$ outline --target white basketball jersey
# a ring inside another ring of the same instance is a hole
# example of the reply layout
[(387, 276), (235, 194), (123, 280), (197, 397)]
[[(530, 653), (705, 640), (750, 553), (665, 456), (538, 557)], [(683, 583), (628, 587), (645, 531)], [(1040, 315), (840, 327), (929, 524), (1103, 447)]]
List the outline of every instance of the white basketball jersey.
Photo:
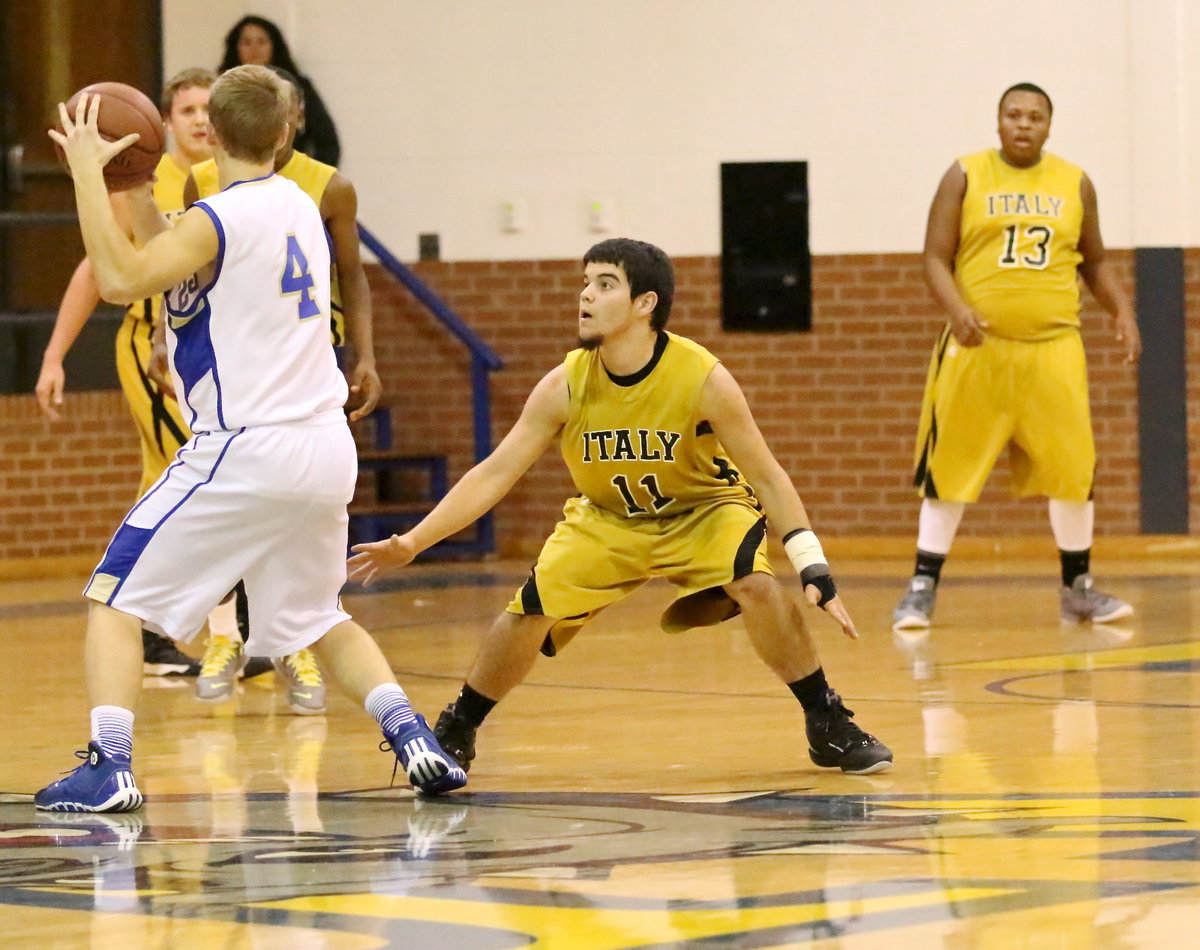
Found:
[(164, 294), (168, 318), (168, 347), (179, 404), (190, 412), (193, 433), (301, 420), (344, 405), (348, 391), (329, 340), (330, 286), (330, 247), (316, 204), (291, 181), (275, 175), (236, 184), (194, 205), (208, 214), (216, 228), (220, 245), (211, 276), (202, 287), (196, 276)]

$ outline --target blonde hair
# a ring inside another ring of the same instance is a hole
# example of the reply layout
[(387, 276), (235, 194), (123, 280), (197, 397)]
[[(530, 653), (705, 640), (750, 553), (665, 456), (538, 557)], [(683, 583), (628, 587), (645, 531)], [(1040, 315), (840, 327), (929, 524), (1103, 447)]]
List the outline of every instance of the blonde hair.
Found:
[(286, 128), (291, 99), (287, 84), (268, 68), (256, 65), (246, 65), (234, 68), (222, 74), (213, 85), (209, 106), (210, 121), (224, 151), (232, 157), (246, 161), (263, 162), (272, 159)]
[(181, 92), (190, 88), (211, 88), (216, 79), (216, 75), (213, 71), (202, 68), (187, 68), (170, 77), (164, 84), (160, 101), (160, 109), (164, 119), (169, 118), (175, 97)]

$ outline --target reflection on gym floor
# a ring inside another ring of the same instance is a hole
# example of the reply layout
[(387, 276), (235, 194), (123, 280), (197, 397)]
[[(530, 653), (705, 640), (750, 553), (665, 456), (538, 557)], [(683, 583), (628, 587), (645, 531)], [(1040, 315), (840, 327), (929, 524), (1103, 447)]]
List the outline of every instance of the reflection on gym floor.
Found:
[[(78, 661), (84, 613), (74, 581), (0, 585), (0, 632), (8, 646), (9, 745), (0, 804), (0, 891), (8, 946), (316, 948), (838, 948), (1145, 948), (1179, 944), (1200, 912), (1199, 644), (1192, 633), (1200, 588), (1190, 564), (1132, 562), (1105, 579), (1139, 613), (1109, 627), (1060, 625), (1055, 587), (1030, 565), (960, 572), (946, 581), (932, 629), (892, 633), (886, 622), (906, 567), (857, 561), (838, 576), (864, 637), (852, 644), (821, 616), (810, 614), (829, 675), (860, 723), (895, 750), (893, 770), (857, 777), (818, 769), (807, 760), (800, 709), (753, 654), (738, 621), (678, 636), (660, 634), (655, 621), (670, 592), (653, 584), (603, 615), (555, 659), (540, 659), (531, 677), (496, 709), (482, 730), (467, 791), (428, 801), (397, 784), (369, 717), (332, 691), (326, 717), (291, 716), (268, 674), (244, 681), (229, 704), (196, 703), (187, 679), (150, 678), (138, 719), (137, 773), (148, 804), (126, 815), (45, 814), (33, 810), (30, 794), (71, 764), (70, 751), (84, 744), (87, 718)], [(385, 591), (347, 596), (348, 609), (378, 636), (415, 705), (429, 717), (456, 694), (479, 637), (523, 576), (523, 565), (417, 567)]]

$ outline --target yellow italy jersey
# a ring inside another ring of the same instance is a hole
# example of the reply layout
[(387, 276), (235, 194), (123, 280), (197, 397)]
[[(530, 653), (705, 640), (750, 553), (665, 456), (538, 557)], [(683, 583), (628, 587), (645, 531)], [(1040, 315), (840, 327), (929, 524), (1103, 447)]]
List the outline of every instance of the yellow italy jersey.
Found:
[[(170, 221), (182, 215), (184, 201), (183, 192), (189, 170), (179, 165), (169, 153), (164, 153), (155, 170), (156, 179), (153, 189), (155, 203)], [(153, 324), (157, 319), (161, 304), (161, 295), (156, 295), (130, 305), (127, 311), (127, 317)]]
[[(283, 177), (293, 181), (320, 207), (322, 199), (329, 182), (336, 171), (334, 167), (316, 160), (298, 151), (293, 151), (291, 158), (277, 173)], [(345, 343), (344, 319), (335, 263), (331, 277), (331, 336), (334, 347)], [(210, 160), (192, 167), (192, 172), (200, 198), (205, 198), (220, 192), (218, 175), (215, 161)]]
[(727, 499), (752, 499), (752, 491), (731, 465), (707, 422), (697, 418), (701, 389), (718, 359), (694, 341), (661, 331), (650, 364), (629, 377), (611, 377), (596, 350), (573, 349), (564, 359), (570, 396), (568, 419), (561, 436), (561, 450), (578, 491), (599, 507), (626, 517), (649, 518), (679, 515), (704, 504)]
[(959, 245), (955, 262), (956, 281), (966, 302), (989, 324), (989, 332), (1009, 339), (1030, 341), (1054, 338), (1079, 326), (1079, 291), (1077, 269), (1082, 257), (1078, 249), (1083, 213), (1081, 194), (1082, 169), (1044, 151), (1038, 164), (1026, 169), (1010, 166), (995, 148), (958, 159), (968, 179), (962, 206)]

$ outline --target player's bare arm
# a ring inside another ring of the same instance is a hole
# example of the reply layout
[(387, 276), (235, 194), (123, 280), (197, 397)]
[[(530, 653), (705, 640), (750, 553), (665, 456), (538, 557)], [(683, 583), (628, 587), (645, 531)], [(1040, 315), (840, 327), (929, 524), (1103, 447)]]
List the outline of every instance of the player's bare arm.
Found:
[(1083, 215), (1078, 248), (1082, 256), (1079, 272), (1096, 300), (1114, 319), (1116, 326), (1116, 339), (1125, 345), (1127, 363), (1136, 363), (1141, 353), (1140, 334), (1132, 304), (1117, 278), (1111, 263), (1107, 259), (1099, 223), (1097, 195), (1093, 184), (1085, 173), (1080, 184)]
[(102, 170), (107, 161), (137, 138), (134, 134), (111, 143), (101, 138), (97, 126), (99, 96), (81, 96), (74, 119), (68, 115), (65, 105), (60, 104), (60, 117), (65, 134), (51, 129), (49, 135), (62, 146), (71, 169), (84, 242), (102, 297), (113, 302), (130, 303), (174, 286), (214, 259), (218, 250), (218, 237), (211, 220), (200, 211), (186, 213), (175, 228), (162, 232), (141, 249), (135, 248), (117, 221), (103, 178)]
[[(701, 395), (700, 417), (708, 422), (733, 463), (753, 489), (769, 521), (778, 533), (784, 536), (798, 529), (812, 529), (801, 499), (790, 478), (774, 456), (761, 433), (740, 387), (723, 364), (717, 364), (709, 375)], [(857, 631), (840, 597), (836, 595), (823, 606), (827, 613), (840, 625), (847, 636), (857, 638)], [(820, 588), (813, 584), (805, 584), (805, 597), (810, 605), (816, 606), (822, 595)]]
[(128, 223), (127, 231), (138, 245), (144, 245), (160, 233), (172, 226), (154, 199), (153, 180), (125, 191), (113, 195), (114, 210), (118, 213), (118, 221), (123, 215)]
[(349, 579), (368, 586), (378, 578), (401, 568), (430, 546), (468, 526), (492, 508), (555, 440), (566, 422), (569, 400), (565, 369), (560, 365), (545, 376), (530, 394), (516, 423), (492, 453), (466, 473), (428, 515), (406, 534), (379, 541), (356, 545), (351, 549), (357, 553), (348, 560)]
[(111, 240), (111, 236), (99, 234), (93, 242), (85, 241), (103, 296), (108, 300), (119, 303), (132, 303), (174, 287), (202, 269), (216, 258), (219, 248), (219, 241), (216, 229), (208, 215), (198, 209), (184, 214), (173, 227), (161, 233), (140, 249), (127, 242), (123, 246)]
[(962, 298), (954, 279), (954, 261), (958, 249), (961, 218), (961, 207), (967, 184), (966, 175), (959, 163), (955, 161), (945, 173), (939, 185), (929, 211), (923, 256), (924, 272), (927, 284), (935, 299), (947, 314), (955, 337), (963, 346), (977, 346), (982, 343), (987, 325)]
[[(100, 291), (88, 258), (84, 257), (73, 272), (58, 309), (53, 330), (44, 353), (35, 392), (40, 408), (51, 419), (56, 421), (61, 418), (57, 407), (62, 405), (65, 388), (65, 371), (63, 362), (93, 312), (101, 301)], [(135, 233), (125, 192), (117, 192), (109, 196), (117, 223), (126, 234), (131, 237)], [(152, 189), (152, 182), (144, 186)]]
[(57, 408), (62, 405), (65, 388), (65, 372), (63, 361), (101, 298), (88, 260), (85, 256), (76, 267), (61, 300), (52, 333), (45, 349), (38, 379), (35, 386), (35, 393), (39, 407), (49, 419), (56, 421), (62, 418)]
[(351, 182), (339, 173), (334, 173), (322, 196), (320, 211), (332, 239), (333, 255), (340, 291), (348, 342), (353, 351), (355, 360), (349, 379), (351, 393), (360, 398), (360, 403), (349, 415), (349, 421), (353, 422), (366, 416), (378, 405), (382, 387), (376, 368), (373, 344), (372, 315), (369, 285), (362, 265), (357, 227), (357, 195)]

